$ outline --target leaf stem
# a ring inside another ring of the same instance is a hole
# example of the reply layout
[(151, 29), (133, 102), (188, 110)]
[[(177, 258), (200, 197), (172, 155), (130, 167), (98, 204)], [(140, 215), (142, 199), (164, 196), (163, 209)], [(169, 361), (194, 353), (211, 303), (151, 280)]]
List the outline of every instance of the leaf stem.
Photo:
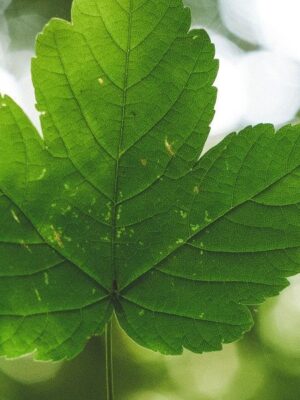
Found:
[(107, 396), (107, 400), (114, 400), (114, 395), (113, 374), (113, 361), (112, 340), (112, 319), (106, 324), (105, 339), (106, 361), (106, 382)]

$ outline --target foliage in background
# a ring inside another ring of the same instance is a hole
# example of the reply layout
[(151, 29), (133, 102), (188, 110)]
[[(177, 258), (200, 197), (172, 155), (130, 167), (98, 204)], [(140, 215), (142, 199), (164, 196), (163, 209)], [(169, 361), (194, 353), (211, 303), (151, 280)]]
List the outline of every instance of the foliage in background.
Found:
[(31, 48), (37, 34), (49, 20), (52, 17), (58, 17), (70, 20), (70, 11), (72, 0), (53, 0), (49, 1), (41, 0), (12, 0), (5, 13), (8, 23), (10, 36), (11, 36), (13, 48), (22, 48), (26, 47)]

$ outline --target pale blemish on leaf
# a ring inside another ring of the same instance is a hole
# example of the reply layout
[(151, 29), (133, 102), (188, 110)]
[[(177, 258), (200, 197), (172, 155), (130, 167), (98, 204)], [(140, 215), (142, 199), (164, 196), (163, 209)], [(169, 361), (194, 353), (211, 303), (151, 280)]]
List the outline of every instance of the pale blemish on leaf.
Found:
[(135, 231), (133, 230), (135, 229), (130, 228), (129, 231), (129, 237), (133, 237)]
[(188, 214), (187, 213), (186, 211), (180, 210), (180, 216), (184, 219), (186, 219)]
[(195, 232), (199, 230), (200, 229), (200, 225), (198, 224), (191, 224), (190, 227), (192, 232)]
[(117, 209), (117, 220), (120, 220), (121, 219), (122, 209), (122, 205), (120, 205)]
[(78, 187), (77, 186), (74, 190), (74, 192), (73, 190), (70, 194), (69, 193), (70, 197), (75, 197), (77, 195), (78, 191)]
[(141, 159), (140, 162), (142, 165), (142, 166), (146, 167), (148, 163), (149, 162), (145, 159)]
[(13, 210), (11, 210), (11, 213), (14, 220), (19, 224), (20, 224), (20, 220), (15, 211)]
[(108, 235), (104, 235), (106, 236), (102, 236), (101, 239), (103, 242), (110, 242), (110, 239)]
[(43, 179), (45, 177), (47, 170), (46, 168), (43, 168), (41, 172), (41, 173), (37, 178), (38, 181)]
[(64, 246), (62, 241), (62, 237), (60, 232), (56, 229), (55, 228), (52, 224), (50, 227), (52, 229), (53, 233), (53, 241), (61, 248), (65, 247)]
[(61, 212), (64, 216), (65, 215), (70, 211), (71, 211), (71, 206), (70, 205), (66, 207), (63, 207), (61, 210)]
[(209, 214), (207, 210), (205, 210), (205, 218), (204, 219), (206, 223), (211, 223), (212, 221), (212, 220), (209, 216)]
[(121, 227), (123, 228), (119, 228), (117, 231), (117, 238), (120, 239), (121, 237), (125, 232), (125, 227)]
[(107, 223), (108, 222), (111, 220), (111, 211), (110, 210), (105, 214), (104, 219)]
[(39, 290), (35, 288), (34, 292), (35, 292), (36, 297), (39, 302), (43, 301), (42, 300)]
[(47, 287), (49, 284), (49, 275), (46, 271), (44, 274), (44, 282)]
[(165, 144), (165, 148), (170, 156), (173, 156), (171, 157), (175, 156), (175, 152), (171, 143), (169, 142), (167, 136), (165, 139), (164, 146)]

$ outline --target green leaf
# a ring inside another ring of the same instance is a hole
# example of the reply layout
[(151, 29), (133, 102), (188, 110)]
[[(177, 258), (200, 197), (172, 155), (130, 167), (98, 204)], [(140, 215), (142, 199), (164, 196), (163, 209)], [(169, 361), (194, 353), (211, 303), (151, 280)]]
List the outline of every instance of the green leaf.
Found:
[(107, 302), (107, 292), (101, 288), (95, 280), (87, 275), (71, 261), (64, 258), (46, 243), (12, 198), (14, 192), (16, 201), (25, 208), (23, 198), (30, 202), (30, 181), (37, 182), (45, 175), (45, 159), (42, 152), (42, 141), (21, 110), (9, 99), (9, 98), (5, 97), (0, 101), (1, 152), (0, 171), (1, 190), (0, 205), (1, 214), (0, 241), (0, 258), (1, 262), (0, 277), (0, 354), (15, 357), (38, 349), (38, 357), (42, 359), (60, 359), (72, 357), (83, 348), (89, 335), (98, 333), (111, 312), (110, 306)]
[[(13, 356), (35, 350), (40, 359), (59, 359), (76, 355), (90, 336), (100, 334), (114, 311), (122, 327), (135, 341), (148, 348), (169, 354), (180, 354), (184, 348), (199, 352), (221, 349), (221, 345), (238, 339), (254, 324), (248, 306), (261, 303), (266, 297), (275, 295), (288, 284), (286, 277), (299, 272), (300, 254), (299, 180), (298, 171), (300, 164), (299, 127), (288, 126), (276, 133), (271, 125), (260, 125), (229, 136), (198, 160), (209, 132), (216, 95), (213, 85), (218, 65), (214, 58), (214, 47), (203, 30), (190, 30), (190, 14), (180, 0), (78, 0), (73, 3), (72, 23), (53, 19), (38, 38), (32, 72), (43, 131), (43, 140), (16, 104), (6, 96), (0, 102), (0, 188), (3, 194), (3, 213), (5, 221), (2, 236), (0, 295), (0, 353)], [(10, 245), (17, 250), (10, 256)]]

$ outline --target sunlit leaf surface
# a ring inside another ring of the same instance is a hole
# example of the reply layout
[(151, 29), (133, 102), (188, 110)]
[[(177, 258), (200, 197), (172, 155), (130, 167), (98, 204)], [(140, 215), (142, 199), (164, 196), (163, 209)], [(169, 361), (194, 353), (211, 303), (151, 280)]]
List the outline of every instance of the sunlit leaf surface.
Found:
[(300, 268), (299, 166), (300, 162), (299, 127), (287, 126), (276, 133), (271, 125), (260, 125), (229, 136), (198, 160), (208, 135), (217, 91), (213, 88), (218, 66), (208, 34), (201, 30), (190, 30), (190, 13), (180, 0), (78, 0), (73, 3), (72, 23), (54, 18), (38, 37), (32, 71), (43, 132), (43, 140), (17, 105), (8, 96), (0, 99), (0, 205), (1, 209), (0, 246), (0, 354), (15, 356), (37, 350), (37, 358), (44, 359), (71, 358), (81, 351), (89, 337), (100, 334), (114, 311), (122, 327), (135, 341), (148, 348), (169, 354), (180, 354), (184, 348), (199, 352), (221, 349), (222, 344), (238, 340), (253, 324), (248, 306), (261, 303), (266, 297), (275, 295), (288, 284), (286, 277), (298, 273)]

